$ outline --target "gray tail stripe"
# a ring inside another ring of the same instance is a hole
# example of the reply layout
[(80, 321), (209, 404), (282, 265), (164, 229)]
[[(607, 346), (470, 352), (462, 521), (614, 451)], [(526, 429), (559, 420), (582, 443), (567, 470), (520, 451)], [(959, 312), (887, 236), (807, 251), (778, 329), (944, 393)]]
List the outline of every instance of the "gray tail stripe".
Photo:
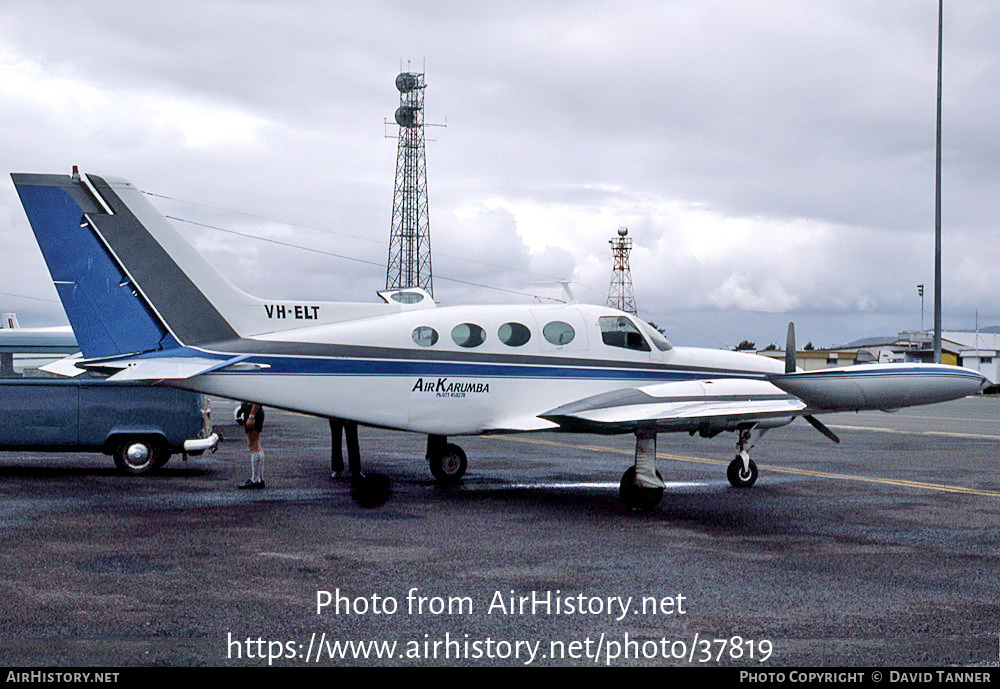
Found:
[(90, 174), (91, 181), (113, 211), (115, 215), (97, 214), (89, 216), (114, 254), (173, 334), (184, 345), (194, 345), (240, 337), (234, 329), (176, 263), (146, 230), (127, 206), (102, 178)]

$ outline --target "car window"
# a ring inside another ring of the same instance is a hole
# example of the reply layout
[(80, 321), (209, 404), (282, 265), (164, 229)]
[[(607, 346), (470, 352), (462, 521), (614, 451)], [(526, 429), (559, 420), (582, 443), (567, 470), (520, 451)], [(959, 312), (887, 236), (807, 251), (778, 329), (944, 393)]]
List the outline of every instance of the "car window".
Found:
[(485, 341), (486, 335), (485, 330), (477, 325), (469, 323), (464, 323), (453, 327), (451, 334), (453, 341), (459, 346), (467, 348), (477, 347)]
[(575, 332), (570, 324), (560, 321), (554, 321), (545, 325), (543, 329), (543, 337), (549, 342), (555, 345), (565, 345), (571, 343), (575, 336)]
[(650, 347), (641, 333), (631, 320), (623, 316), (607, 316), (599, 318), (603, 343), (609, 346), (641, 351), (651, 351)]
[(505, 344), (512, 347), (518, 347), (524, 345), (530, 340), (531, 334), (530, 330), (522, 324), (514, 322), (502, 324), (498, 330), (498, 338)]

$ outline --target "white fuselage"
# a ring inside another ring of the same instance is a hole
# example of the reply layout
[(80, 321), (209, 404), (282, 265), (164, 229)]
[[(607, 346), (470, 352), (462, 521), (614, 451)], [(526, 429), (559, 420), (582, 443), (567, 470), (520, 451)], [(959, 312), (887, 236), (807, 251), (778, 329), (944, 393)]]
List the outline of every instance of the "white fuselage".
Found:
[[(764, 357), (721, 350), (676, 347), (660, 350), (646, 335), (646, 351), (605, 344), (598, 319), (602, 316), (626, 317), (641, 328), (649, 327), (613, 309), (590, 305), (538, 306), (508, 305), (424, 309), (256, 336), (247, 340), (262, 352), (246, 360), (268, 368), (210, 373), (178, 384), (210, 393), (298, 411), (353, 420), (361, 423), (430, 434), (455, 435), (505, 430), (539, 430), (557, 427), (537, 416), (562, 405), (600, 393), (663, 382), (725, 377), (758, 378), (783, 371), (781, 363)], [(482, 343), (468, 348), (456, 344), (451, 332), (465, 323), (480, 327), (485, 335)], [(524, 325), (531, 334), (527, 342), (519, 346), (504, 345), (499, 336), (501, 327), (510, 323)], [(545, 337), (545, 327), (554, 322), (572, 326), (573, 339), (557, 345)], [(437, 337), (435, 343), (420, 347), (412, 337), (416, 328), (432, 328)]]

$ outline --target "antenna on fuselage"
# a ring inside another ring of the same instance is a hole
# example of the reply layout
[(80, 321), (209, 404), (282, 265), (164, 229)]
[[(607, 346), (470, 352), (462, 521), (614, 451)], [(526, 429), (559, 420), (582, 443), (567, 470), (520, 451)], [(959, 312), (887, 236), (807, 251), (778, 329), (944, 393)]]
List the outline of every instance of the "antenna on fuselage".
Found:
[(570, 304), (574, 304), (579, 303), (577, 299), (571, 288), (571, 280), (561, 280), (557, 282), (559, 283), (563, 291), (563, 293), (566, 299), (566, 303)]

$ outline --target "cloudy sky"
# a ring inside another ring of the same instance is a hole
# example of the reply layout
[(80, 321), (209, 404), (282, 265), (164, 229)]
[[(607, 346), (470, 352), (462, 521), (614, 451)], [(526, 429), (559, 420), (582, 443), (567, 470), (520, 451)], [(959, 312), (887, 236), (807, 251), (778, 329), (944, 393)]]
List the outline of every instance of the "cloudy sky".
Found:
[[(920, 326), (919, 282), (927, 285), (925, 323), (933, 323), (934, 153), (937, 3), (932, 0), (561, 2), (24, 2), (0, 4), (0, 113), (4, 172), (67, 172), (77, 163), (84, 171), (130, 178), (165, 214), (315, 250), (288, 248), (186, 223), (177, 224), (239, 287), (263, 297), (371, 300), (384, 283), (396, 150), (385, 123), (399, 103), (393, 81), (401, 66), (427, 72), (427, 121), (448, 124), (432, 131), (427, 153), (436, 297), (441, 304), (534, 300), (505, 291), (471, 287), (460, 280), (536, 295), (560, 296), (554, 279), (571, 278), (580, 301), (604, 303), (612, 271), (608, 241), (623, 224), (635, 240), (632, 267), (639, 312), (680, 344), (730, 347), (742, 339), (783, 343), (784, 324), (795, 319), (800, 340), (829, 345)], [(943, 119), (944, 326), (959, 328), (1000, 324), (1000, 1), (950, 0), (945, 4)], [(23, 326), (66, 322), (10, 180), (0, 184), (0, 311), (17, 311)]]

